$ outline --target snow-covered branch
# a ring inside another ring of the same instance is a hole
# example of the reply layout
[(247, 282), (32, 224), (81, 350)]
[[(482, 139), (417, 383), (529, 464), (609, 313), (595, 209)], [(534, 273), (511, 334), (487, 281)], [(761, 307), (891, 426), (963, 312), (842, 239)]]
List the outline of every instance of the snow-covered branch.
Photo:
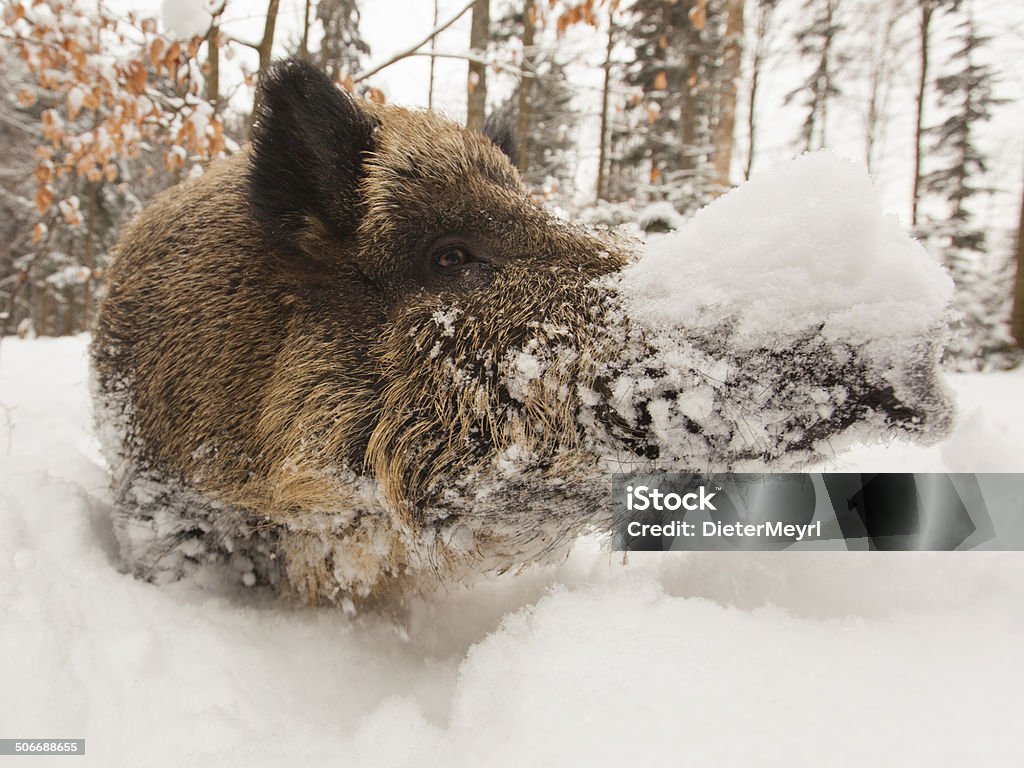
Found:
[(535, 78), (539, 77), (536, 73), (519, 67), (491, 60), (479, 54), (471, 52), (447, 52), (427, 50), (423, 51), (417, 51), (407, 54), (406, 57), (426, 57), (461, 60), (482, 65), (523, 78)]

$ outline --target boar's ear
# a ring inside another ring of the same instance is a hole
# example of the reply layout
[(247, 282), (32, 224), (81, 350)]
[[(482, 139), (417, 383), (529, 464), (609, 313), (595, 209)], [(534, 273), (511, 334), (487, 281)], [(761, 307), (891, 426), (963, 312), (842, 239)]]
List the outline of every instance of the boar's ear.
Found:
[(249, 171), (250, 196), (257, 217), (275, 248), (292, 251), (312, 217), (340, 238), (350, 235), (358, 223), (361, 213), (359, 189), (364, 153), (372, 151), (376, 121), (360, 107), (350, 95), (336, 87), (320, 69), (298, 59), (289, 59), (273, 64), (261, 78), (257, 117), (253, 131), (253, 148)]
[(514, 165), (518, 166), (518, 146), (515, 133), (518, 112), (511, 99), (487, 117), (484, 127), (484, 133), (511, 161)]

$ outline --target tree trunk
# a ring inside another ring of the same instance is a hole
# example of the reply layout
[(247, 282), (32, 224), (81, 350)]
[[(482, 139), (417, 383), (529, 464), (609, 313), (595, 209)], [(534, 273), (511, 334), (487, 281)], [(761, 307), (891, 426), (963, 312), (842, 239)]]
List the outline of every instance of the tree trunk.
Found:
[(867, 108), (865, 132), (865, 161), (870, 174), (875, 170), (875, 158), (876, 150), (881, 141), (887, 120), (886, 107), (895, 71), (892, 60), (898, 55), (894, 38), (896, 26), (899, 22), (901, 16), (907, 9), (902, 2), (887, 3), (878, 11), (885, 14), (880, 23), (880, 37), (877, 48), (872, 56), (869, 73), (869, 92)]
[[(429, 75), (428, 98), (428, 110), (432, 110), (433, 106), (435, 75), (435, 67), (436, 59), (432, 55), (429, 60)], [(438, 0), (434, 0), (433, 7), (433, 16), (432, 29), (436, 28), (438, 23), (439, 6)], [(435, 51), (436, 35), (430, 41), (431, 51)]]
[(40, 336), (47, 336), (54, 335), (52, 331), (53, 326), (50, 305), (50, 290), (46, 287), (42, 287), (38, 292), (38, 306), (37, 315), (40, 320), (36, 324), (37, 334)]
[(1016, 254), (1016, 273), (1011, 328), (1012, 334), (1019, 346), (1024, 347), (1024, 190), (1022, 190), (1020, 217), (1018, 227)]
[(302, 32), (300, 44), (299, 56), (305, 60), (309, 58), (309, 42), (310, 20), (310, 15), (312, 0), (305, 0)]
[(697, 167), (698, 126), (699, 120), (697, 99), (702, 86), (700, 79), (701, 53), (700, 55), (701, 31), (692, 22), (685, 26), (684, 35), (686, 39), (683, 73), (681, 117), (680, 124), (680, 140), (682, 147), (681, 170), (692, 171)]
[(259, 57), (259, 76), (262, 76), (268, 67), (272, 59), (272, 49), (275, 35), (276, 21), (280, 4), (280, 0), (270, 0), (267, 11), (264, 34), (258, 49)]
[(918, 222), (918, 210), (922, 177), (922, 152), (923, 114), (929, 65), (930, 27), (933, 10), (929, 0), (922, 0), (920, 24), (919, 78), (916, 99), (915, 132), (915, 149), (911, 217), (911, 229), (916, 230)]
[(596, 186), (596, 197), (598, 201), (606, 198), (606, 176), (607, 150), (609, 141), (608, 132), (608, 124), (611, 58), (614, 41), (614, 25), (613, 10), (609, 8), (607, 45), (604, 66), (602, 96), (602, 104), (600, 118), (598, 172)]
[(724, 192), (731, 186), (730, 173), (734, 143), (737, 88), (743, 47), (744, 29), (744, 0), (727, 0), (727, 12), (723, 59), (721, 67), (720, 94), (718, 117), (714, 137), (714, 162), (718, 192)]
[(219, 109), (219, 89), (219, 18), (215, 18), (206, 35), (207, 47), (207, 60), (208, 66), (206, 76), (206, 99), (213, 107), (215, 114)]
[[(261, 79), (271, 63), (276, 21), (281, 0), (269, 0), (265, 24), (264, 35), (257, 48), (259, 59), (258, 79)], [(259, 89), (257, 89), (250, 123), (250, 129), (259, 111), (261, 105), (259, 99)]]
[(88, 330), (90, 323), (90, 317), (92, 309), (92, 290), (95, 268), (94, 240), (97, 194), (97, 184), (93, 182), (87, 182), (86, 230), (83, 265), (87, 273), (83, 282), (83, 295), (82, 326), (79, 330), (83, 331)]
[(757, 0), (757, 19), (755, 43), (751, 67), (751, 79), (748, 98), (747, 114), (748, 139), (746, 164), (744, 170), (744, 178), (749, 180), (754, 160), (756, 144), (756, 104), (762, 64), (767, 54), (767, 38), (770, 18), (774, 6), (765, 0)]
[[(521, 174), (525, 175), (529, 164), (529, 130), (532, 108), (532, 98), (533, 78), (524, 75), (520, 78), (516, 134), (518, 145), (518, 167)], [(523, 33), (522, 42), (524, 50), (524, 56), (522, 64), (524, 72), (528, 74), (533, 68), (528, 64), (535, 35), (534, 0), (524, 0), (523, 19)]]
[[(466, 125), (469, 129), (482, 131), (484, 127), (487, 91), (486, 78), (486, 65), (472, 61), (468, 68), (469, 72), (467, 87), (467, 116)], [(486, 53), (489, 37), (489, 0), (476, 0), (473, 6), (470, 47), (473, 51), (482, 55)]]

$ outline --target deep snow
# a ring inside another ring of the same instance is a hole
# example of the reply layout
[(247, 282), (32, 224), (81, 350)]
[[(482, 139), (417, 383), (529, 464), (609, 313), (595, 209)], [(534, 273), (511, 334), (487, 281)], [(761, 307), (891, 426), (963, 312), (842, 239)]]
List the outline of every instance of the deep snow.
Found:
[[(290, 609), (249, 590), (231, 591), (213, 579), (156, 588), (117, 572), (106, 476), (90, 429), (84, 337), (0, 343), (0, 647), (4, 669), (0, 700), (0, 737), (87, 738), (87, 754), (74, 765), (407, 765), (654, 764), (785, 765), (1012, 765), (1024, 761), (1024, 745), (1016, 735), (1024, 677), (1024, 556), (1017, 553), (888, 554), (802, 553), (631, 555), (628, 563), (585, 538), (562, 566), (492, 580), (414, 610), (406, 638), (381, 619), (349, 620), (339, 612)], [(925, 450), (896, 443), (836, 457), (841, 469), (1023, 471), (1024, 416), (1018, 403), (1024, 372), (950, 376), (964, 419), (949, 441)], [(35, 766), (67, 758), (36, 758)]]
[[(91, 427), (84, 338), (0, 341), (0, 649), (5, 664), (0, 699), (0, 738), (86, 738), (85, 765), (310, 765), (421, 766), (572, 764), (903, 765), (1020, 764), (1024, 747), (1015, 737), (1024, 677), (1024, 556), (1019, 553), (654, 553), (612, 554), (597, 535), (582, 539), (562, 565), (489, 580), (413, 606), (406, 627), (369, 614), (354, 621), (339, 610), (298, 610), (211, 570), (159, 589), (121, 573), (111, 521), (108, 475)], [(904, 362), (903, 355), (937, 323), (948, 294), (948, 280), (878, 207), (866, 175), (817, 154), (724, 197), (685, 228), (631, 269), (657, 352), (678, 344), (674, 317), (735, 320), (736, 331), (715, 337), (711, 350), (727, 362), (764, 341), (764, 330), (788, 344), (811, 332), (873, 348), (899, 337), (907, 343), (873, 361), (884, 375)], [(1024, 471), (1021, 372), (948, 376), (960, 400), (960, 425), (947, 440), (925, 449), (896, 441), (835, 455), (828, 467), (848, 471)], [(707, 300), (681, 310), (674, 290), (658, 299), (665, 273)], [(803, 191), (825, 177), (841, 180), (848, 206)], [(706, 404), (676, 403), (712, 432), (718, 400), (708, 395)], [(773, 220), (771, 198), (795, 201), (788, 220)], [(730, 235), (737, 252), (715, 246), (716, 233)], [(667, 263), (682, 250), (694, 269)], [(789, 398), (786, 410), (824, 403)], [(730, 231), (742, 220), (754, 233)], [(714, 260), (717, 272), (694, 271)]]

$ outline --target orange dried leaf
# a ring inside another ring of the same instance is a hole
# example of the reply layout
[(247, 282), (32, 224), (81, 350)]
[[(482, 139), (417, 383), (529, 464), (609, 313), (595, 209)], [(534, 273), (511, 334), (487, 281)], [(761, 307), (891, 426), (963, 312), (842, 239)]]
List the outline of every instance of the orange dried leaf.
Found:
[(52, 165), (45, 163), (41, 163), (36, 166), (34, 173), (34, 176), (37, 184), (41, 186), (48, 184), (51, 180), (53, 176), (53, 172)]
[(186, 153), (182, 151), (174, 151), (179, 147), (174, 147), (169, 151), (164, 154), (164, 166), (167, 171), (172, 173), (183, 167), (186, 159)]
[(78, 159), (75, 165), (75, 170), (78, 176), (86, 176), (90, 174), (95, 165), (95, 162), (91, 154), (83, 154), (83, 156)]
[(697, 0), (696, 4), (689, 11), (688, 16), (694, 28), (698, 30), (703, 30), (706, 23), (706, 0)]
[(151, 64), (158, 73), (160, 72), (162, 57), (166, 46), (164, 42), (161, 38), (155, 38), (151, 44), (149, 50), (149, 59)]
[(40, 215), (44, 214), (51, 206), (53, 199), (53, 191), (47, 186), (43, 186), (37, 190), (34, 201), (37, 210)]
[(62, 217), (68, 225), (74, 226), (82, 224), (83, 218), (78, 206), (78, 201), (76, 197), (71, 197), (59, 202), (58, 207)]
[(147, 75), (144, 66), (137, 61), (129, 62), (126, 80), (126, 86), (130, 93), (137, 95), (142, 94), (145, 90)]
[(178, 67), (180, 54), (182, 49), (180, 43), (174, 42), (169, 48), (163, 59), (164, 65), (168, 72), (169, 73), (176, 71)]

